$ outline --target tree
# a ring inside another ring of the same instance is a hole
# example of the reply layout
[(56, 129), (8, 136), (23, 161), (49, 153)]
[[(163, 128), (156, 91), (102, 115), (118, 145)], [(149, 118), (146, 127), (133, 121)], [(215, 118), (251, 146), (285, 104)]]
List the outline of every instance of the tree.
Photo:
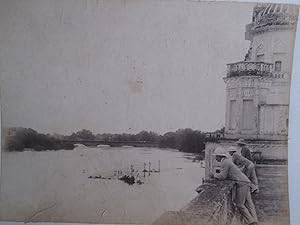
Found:
[(140, 133), (136, 134), (136, 140), (139, 141), (154, 142), (159, 142), (159, 140), (160, 136), (156, 133), (155, 132), (141, 131)]
[(165, 133), (161, 138), (160, 143), (159, 141), (159, 146), (163, 148), (177, 148), (177, 134), (173, 132), (167, 132), (169, 133)]
[(95, 138), (94, 134), (89, 130), (83, 129), (82, 130), (75, 133), (72, 133), (71, 137), (70, 135), (70, 139), (77, 140), (94, 140)]
[(54, 137), (54, 136), (42, 134), (30, 128), (10, 128), (13, 132), (5, 138), (5, 149), (9, 151), (22, 151), (26, 148), (37, 151), (48, 150), (69, 149), (73, 149), (75, 145), (71, 144), (64, 143), (59, 139)]
[(200, 131), (195, 131), (189, 128), (185, 129), (180, 129), (175, 132), (169, 132), (165, 134), (161, 137), (160, 143), (160, 147), (165, 148), (175, 148), (181, 151), (185, 152), (198, 153), (202, 153), (202, 152), (205, 148), (205, 134)]

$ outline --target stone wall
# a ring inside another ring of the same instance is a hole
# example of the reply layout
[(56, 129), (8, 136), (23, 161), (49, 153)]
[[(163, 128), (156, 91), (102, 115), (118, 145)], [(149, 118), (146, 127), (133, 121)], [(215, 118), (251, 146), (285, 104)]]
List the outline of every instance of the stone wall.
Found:
[(182, 210), (178, 211), (170, 211), (165, 213), (152, 224), (154, 225), (234, 225), (241, 224), (240, 216), (238, 212), (235, 208), (232, 203), (232, 196), (231, 194), (234, 183), (229, 181), (220, 181), (214, 180), (200, 186), (198, 192), (199, 190), (199, 195), (189, 203)]
[(272, 77), (246, 76), (241, 77), (234, 77), (224, 78), (226, 85), (226, 102), (225, 125), (225, 138), (242, 138), (261, 139), (265, 137), (269, 139), (277, 140), (287, 139), (288, 127), (289, 81), (280, 81)]
[[(238, 211), (232, 204), (232, 190), (234, 183), (230, 181), (226, 181), (210, 180), (209, 182), (202, 185), (198, 188), (199, 195), (179, 211), (170, 211), (165, 213), (154, 222), (153, 225), (243, 225), (241, 217)], [(257, 165), (256, 169), (258, 177), (260, 191), (259, 194), (252, 195), (253, 200), (257, 211), (258, 219), (260, 225), (288, 225), (289, 223), (288, 181), (288, 171), (286, 165)]]
[(288, 156), (288, 145), (287, 141), (268, 141), (264, 140), (266, 141), (253, 141), (253, 143), (249, 144), (249, 147), (255, 152), (261, 152), (262, 161), (263, 160), (282, 160), (287, 162)]

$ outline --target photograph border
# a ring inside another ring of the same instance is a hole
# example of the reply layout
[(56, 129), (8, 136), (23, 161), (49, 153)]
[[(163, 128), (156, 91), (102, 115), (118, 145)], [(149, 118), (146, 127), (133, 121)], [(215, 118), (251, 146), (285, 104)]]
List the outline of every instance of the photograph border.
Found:
[[(300, 96), (299, 92), (300, 88), (300, 63), (298, 59), (300, 59), (300, 22), (298, 19), (297, 26), (297, 30), (294, 50), (292, 75), (290, 91), (290, 99), (289, 122), (289, 126), (288, 157), (288, 169), (289, 173), (288, 176), (290, 215), (290, 225), (296, 225), (300, 223), (300, 216), (299, 212), (300, 204), (300, 177), (298, 172), (300, 164), (300, 154), (299, 150), (300, 142)], [(235, 2), (247, 3), (251, 2), (272, 3), (295, 4), (300, 6), (300, 0), (290, 0), (282, 1), (247, 0), (231, 1)], [(46, 225), (54, 224), (59, 225), (65, 225), (69, 224), (76, 225), (85, 225), (89, 223), (48, 223), (38, 222), (36, 223), (27, 223), (25, 224)], [(2, 151), (2, 138), (0, 140), (0, 186), (1, 184), (1, 179), (3, 170), (1, 161), (2, 161), (1, 153)], [(20, 225), (26, 223), (20, 222), (12, 222), (0, 221), (0, 225)], [(216, 2), (230, 2), (230, 1), (216, 0)], [(2, 123), (1, 110), (0, 111), (0, 125)], [(204, 2), (199, 0), (187, 0), (197, 2), (195, 1)], [(0, 130), (0, 136), (2, 137), (1, 128)]]

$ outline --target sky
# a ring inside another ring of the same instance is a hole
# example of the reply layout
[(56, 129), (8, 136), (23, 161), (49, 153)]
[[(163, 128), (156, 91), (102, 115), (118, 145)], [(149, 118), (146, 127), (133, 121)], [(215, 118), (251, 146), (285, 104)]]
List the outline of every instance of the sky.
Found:
[(225, 3), (172, 0), (57, 0), (53, 1), (25, 0), (5, 0), (0, 2), (0, 98), (2, 110), (2, 127), (30, 127), (44, 133), (54, 133), (68, 134), (83, 129), (89, 129), (95, 133), (135, 133), (145, 130), (163, 133), (183, 128), (190, 128), (205, 131), (213, 131), (224, 126), (225, 116), (225, 84), (222, 78), (226, 75), (226, 64), (243, 60), (251, 43), (244, 39), (245, 25), (251, 22), (253, 3)]

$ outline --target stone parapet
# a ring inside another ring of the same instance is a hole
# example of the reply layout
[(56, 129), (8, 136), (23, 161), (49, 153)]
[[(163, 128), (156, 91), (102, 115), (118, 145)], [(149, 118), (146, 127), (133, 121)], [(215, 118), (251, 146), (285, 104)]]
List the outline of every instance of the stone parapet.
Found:
[[(156, 220), (152, 225), (244, 225), (238, 210), (234, 207), (232, 199), (232, 190), (234, 187), (234, 182), (226, 180), (221, 181), (217, 180), (210, 180), (210, 181), (200, 186), (197, 190), (199, 194), (181, 210), (177, 211), (170, 211), (165, 213)], [(287, 165), (257, 165), (256, 170), (258, 178), (260, 191), (259, 194), (252, 195), (258, 217), (259, 225), (288, 225), (289, 223), (288, 181), (288, 174)]]
[(165, 213), (152, 224), (154, 225), (220, 225), (235, 225), (240, 224), (240, 216), (235, 208), (232, 203), (232, 190), (234, 183), (230, 181), (223, 181), (213, 180), (208, 183), (201, 185), (198, 189), (199, 195), (195, 198), (182, 209), (176, 212), (174, 211)]

